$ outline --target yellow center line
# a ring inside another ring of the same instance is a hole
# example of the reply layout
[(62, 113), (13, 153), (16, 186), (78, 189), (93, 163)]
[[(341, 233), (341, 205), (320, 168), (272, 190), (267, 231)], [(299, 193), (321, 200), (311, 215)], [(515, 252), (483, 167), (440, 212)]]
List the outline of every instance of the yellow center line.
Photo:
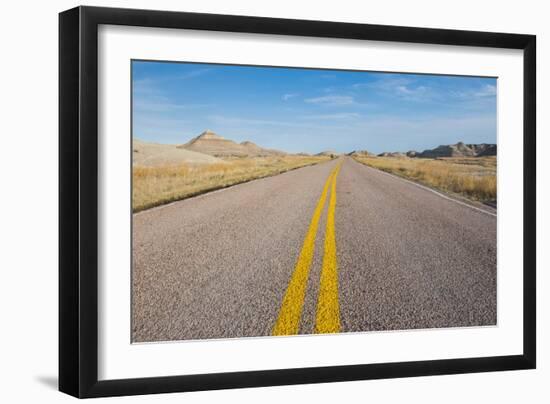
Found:
[(338, 270), (336, 249), (335, 226), (336, 192), (336, 184), (340, 166), (338, 166), (332, 180), (330, 197), (327, 215), (326, 227), (324, 245), (324, 252), (317, 308), (315, 331), (317, 333), (338, 333), (340, 330), (340, 318), (338, 288)]
[(297, 263), (284, 296), (277, 320), (272, 331), (272, 335), (292, 335), (298, 333), (305, 294), (310, 268), (314, 253), (315, 240), (318, 226), (330, 185), (337, 169), (332, 170), (325, 184), (320, 198), (314, 211)]

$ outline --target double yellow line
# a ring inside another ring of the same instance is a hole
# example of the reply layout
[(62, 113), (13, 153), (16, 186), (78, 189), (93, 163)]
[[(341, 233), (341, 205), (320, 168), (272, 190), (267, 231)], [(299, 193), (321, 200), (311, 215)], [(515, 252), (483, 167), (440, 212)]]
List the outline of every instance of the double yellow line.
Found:
[(325, 184), (321, 195), (315, 209), (297, 262), (283, 299), (277, 320), (272, 331), (272, 335), (293, 335), (298, 333), (310, 269), (314, 254), (316, 234), (327, 196), (330, 190), (324, 245), (324, 251), (317, 307), (315, 329), (315, 333), (336, 333), (340, 331), (340, 319), (338, 297), (338, 272), (336, 251), (335, 230), (336, 182), (340, 167), (339, 163), (331, 172)]

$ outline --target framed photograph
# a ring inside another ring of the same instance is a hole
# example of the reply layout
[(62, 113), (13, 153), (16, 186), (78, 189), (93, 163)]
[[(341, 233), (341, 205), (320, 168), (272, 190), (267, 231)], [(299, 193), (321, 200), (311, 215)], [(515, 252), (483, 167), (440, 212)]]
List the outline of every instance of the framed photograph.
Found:
[(59, 390), (79, 398), (509, 370), (536, 368), (535, 219), (536, 38), (528, 35), (173, 12), (80, 7), (59, 14), (60, 255)]

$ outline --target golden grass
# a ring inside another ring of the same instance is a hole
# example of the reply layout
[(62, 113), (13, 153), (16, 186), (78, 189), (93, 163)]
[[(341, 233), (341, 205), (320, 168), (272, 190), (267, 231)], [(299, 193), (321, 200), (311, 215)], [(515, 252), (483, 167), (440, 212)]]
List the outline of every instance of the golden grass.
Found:
[(156, 167), (133, 166), (133, 186), (132, 205), (134, 213), (139, 211), (170, 202), (183, 199), (203, 193), (259, 178), (270, 176), (297, 168), (330, 160), (330, 157), (308, 156), (279, 156), (273, 157), (231, 159), (222, 163), (194, 165), (190, 164), (173, 165)]
[(497, 187), (496, 174), (496, 157), (481, 157), (443, 158), (433, 159), (411, 158), (362, 157), (354, 157), (358, 161), (369, 166), (410, 179), (431, 187), (447, 192), (459, 194), (473, 200), (484, 202), (496, 202)]

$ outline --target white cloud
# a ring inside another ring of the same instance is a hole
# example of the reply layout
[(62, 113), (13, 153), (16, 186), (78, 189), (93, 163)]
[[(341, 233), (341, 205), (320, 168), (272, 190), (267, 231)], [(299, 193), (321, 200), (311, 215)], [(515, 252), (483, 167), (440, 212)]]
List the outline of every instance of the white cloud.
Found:
[(351, 105), (355, 104), (355, 100), (352, 96), (336, 95), (328, 95), (330, 96), (325, 96), (310, 98), (303, 100), (307, 103), (330, 106), (342, 106)]
[[(313, 131), (316, 133), (330, 129), (333, 131), (340, 131), (344, 132), (350, 129), (350, 125), (351, 121), (337, 120), (333, 123), (327, 122), (318, 122), (306, 120), (267, 120), (233, 116), (211, 115), (207, 118), (212, 124), (221, 127), (230, 127), (241, 132), (249, 132), (258, 133), (271, 128), (278, 131), (277, 135), (284, 133), (294, 133), (301, 136), (305, 133)], [(353, 122), (359, 122), (357, 119)]]
[(342, 113), (329, 114), (311, 115), (306, 115), (302, 117), (303, 119), (320, 120), (329, 120), (352, 119), (357, 119), (361, 117), (362, 116), (358, 113), (350, 112), (346, 112)]
[(133, 86), (134, 94), (142, 94), (147, 95), (156, 94), (160, 94), (161, 92), (159, 85), (164, 83), (171, 82), (179, 80), (185, 80), (201, 76), (216, 69), (213, 68), (201, 68), (186, 72), (182, 74), (170, 75), (164, 75), (160, 77), (151, 78), (135, 79), (133, 82)]
[(400, 85), (395, 88), (395, 92), (404, 99), (416, 101), (420, 101), (432, 99), (434, 98), (434, 94), (432, 93), (430, 89), (424, 86), (412, 87), (413, 86)]
[(495, 85), (487, 84), (477, 89), (469, 89), (460, 91), (434, 87), (430, 87), (423, 85), (418, 85), (413, 78), (403, 77), (388, 76), (372, 82), (362, 83), (357, 83), (351, 86), (355, 90), (369, 90), (385, 96), (398, 98), (406, 101), (427, 102), (432, 101), (445, 100), (449, 97), (459, 100), (488, 99), (495, 97), (497, 90)]
[(497, 93), (497, 89), (495, 85), (488, 84), (478, 89), (471, 89), (463, 91), (457, 91), (451, 92), (451, 96), (457, 99), (464, 101), (468, 101), (472, 102), (476, 100), (482, 102), (489, 101), (496, 98)]
[(214, 70), (213, 68), (202, 68), (194, 70), (182, 74), (177, 76), (176, 77), (176, 78), (181, 79), (188, 79), (200, 76), (205, 74)]
[(488, 84), (478, 91), (474, 93), (475, 96), (480, 97), (492, 97), (496, 96), (497, 92), (496, 86), (494, 85), (490, 85)]
[(235, 117), (231, 117), (219, 115), (212, 115), (207, 118), (213, 122), (220, 125), (249, 125), (272, 126), (289, 127), (312, 128), (315, 127), (308, 123), (304, 123), (289, 121), (270, 120), (249, 118)]
[(409, 85), (412, 83), (411, 79), (405, 77), (401, 77), (390, 75), (388, 76), (384, 76), (377, 80), (369, 82), (357, 83), (353, 84), (352, 88), (356, 90), (365, 89), (373, 89), (385, 91), (394, 91), (398, 87), (404, 87)]
[(299, 96), (299, 94), (297, 93), (287, 93), (282, 96), (282, 100), (285, 101), (287, 101), (292, 98)]
[(151, 95), (147, 97), (143, 96), (134, 97), (133, 106), (135, 110), (147, 112), (172, 112), (176, 111), (193, 109), (211, 107), (213, 104), (180, 104), (171, 102), (167, 97), (161, 96)]
[(377, 93), (400, 98), (404, 100), (413, 101), (426, 101), (433, 100), (437, 95), (431, 88), (424, 86), (415, 86), (412, 79), (405, 77), (388, 76), (372, 82), (352, 84), (352, 88), (355, 90), (369, 90), (374, 91)]

